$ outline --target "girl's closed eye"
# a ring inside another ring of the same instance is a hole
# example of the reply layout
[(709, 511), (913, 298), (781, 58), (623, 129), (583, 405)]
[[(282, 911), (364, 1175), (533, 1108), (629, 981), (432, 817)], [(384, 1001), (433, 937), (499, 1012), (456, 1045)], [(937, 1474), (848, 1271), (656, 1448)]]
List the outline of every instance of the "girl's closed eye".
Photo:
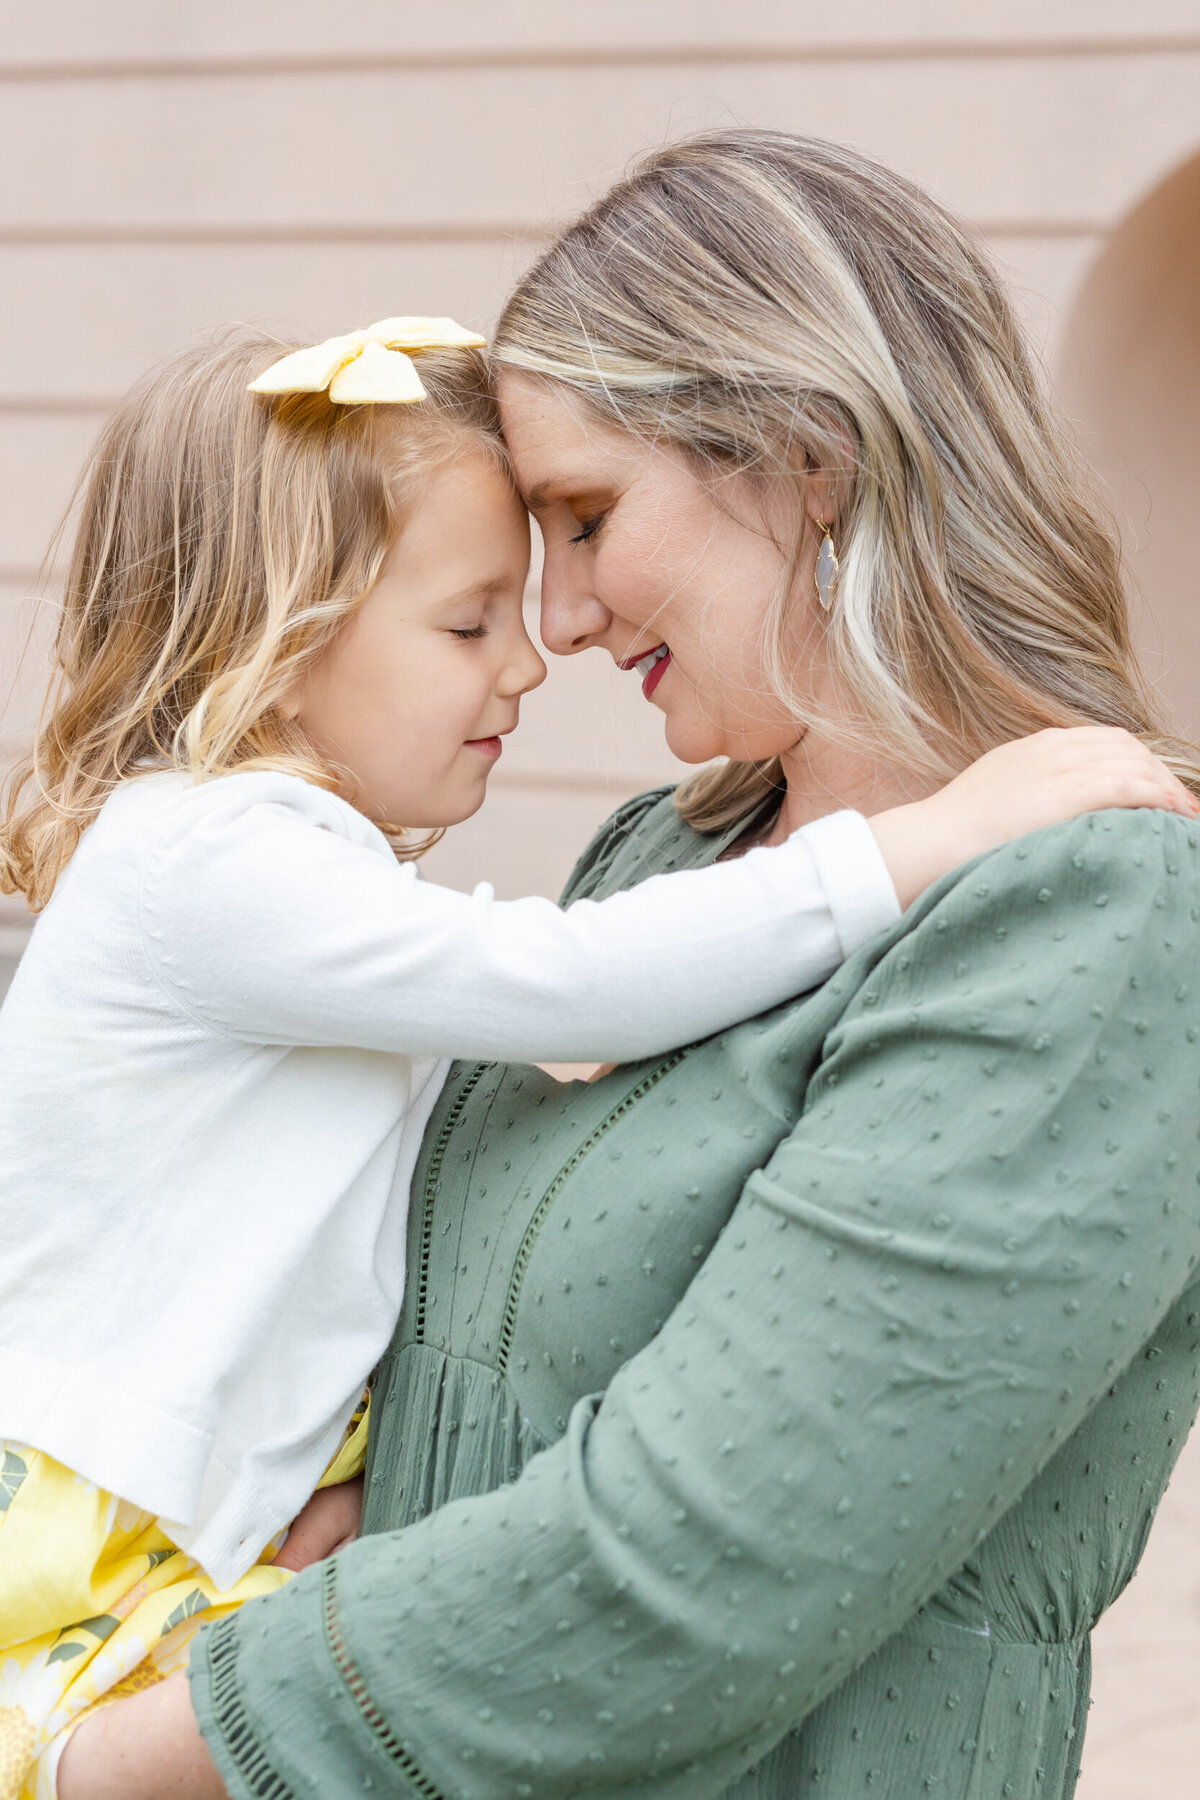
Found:
[(481, 622), (469, 627), (450, 628), (452, 635), (462, 640), (478, 639), (486, 635), (486, 625)]

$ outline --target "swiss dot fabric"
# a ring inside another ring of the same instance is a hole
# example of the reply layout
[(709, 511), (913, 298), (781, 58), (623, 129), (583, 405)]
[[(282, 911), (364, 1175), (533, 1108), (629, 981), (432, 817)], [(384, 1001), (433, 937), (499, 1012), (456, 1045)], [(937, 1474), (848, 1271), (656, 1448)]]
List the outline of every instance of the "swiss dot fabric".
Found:
[[(664, 1060), (620, 1069), (594, 1086), (558, 1087), (528, 1068), (456, 1067), (427, 1132), (415, 1193), (406, 1308), (381, 1375), (366, 1525), (377, 1534), (201, 1639), (192, 1678), (201, 1723), (233, 1794), (243, 1797), (380, 1790), (450, 1800), (559, 1800), (559, 1796), (849, 1800), (1067, 1800), (1075, 1784), (1088, 1701), (1088, 1630), (1134, 1570), (1157, 1501), (1196, 1409), (1199, 1303), (1200, 833), (1171, 816), (1105, 813), (1035, 835), (954, 874), (818, 991)], [(620, 814), (580, 869), (576, 891), (607, 892), (655, 868), (717, 855), (656, 796)]]

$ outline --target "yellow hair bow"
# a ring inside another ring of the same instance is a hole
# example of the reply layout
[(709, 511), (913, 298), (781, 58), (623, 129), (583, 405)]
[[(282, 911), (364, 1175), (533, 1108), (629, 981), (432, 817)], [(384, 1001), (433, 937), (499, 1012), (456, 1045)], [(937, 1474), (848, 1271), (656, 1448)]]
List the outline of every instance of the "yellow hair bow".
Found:
[(337, 404), (407, 404), (425, 399), (426, 391), (408, 351), (435, 348), (482, 348), (487, 340), (447, 318), (395, 317), (283, 356), (248, 386), (251, 392), (274, 395), (328, 391), (330, 400)]

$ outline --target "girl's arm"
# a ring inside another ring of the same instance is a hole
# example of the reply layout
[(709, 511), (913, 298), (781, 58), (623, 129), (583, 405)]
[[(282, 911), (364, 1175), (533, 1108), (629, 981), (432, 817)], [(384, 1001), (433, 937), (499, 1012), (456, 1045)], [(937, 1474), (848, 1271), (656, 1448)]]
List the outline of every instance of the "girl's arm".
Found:
[(469, 895), (420, 880), (414, 864), (396, 862), (370, 827), (343, 805), (289, 777), (246, 778), (188, 790), (179, 798), (176, 833), (146, 868), (141, 899), (143, 942), (151, 967), (179, 1007), (216, 1030), (257, 1043), (346, 1046), (435, 1057), (460, 1055), (511, 1060), (635, 1060), (709, 1034), (817, 984), (852, 951), (898, 917), (897, 899), (875, 838), (862, 816), (848, 811), (811, 823), (778, 848), (760, 849), (711, 869), (657, 876), (603, 902), (581, 901), (565, 911), (541, 897), (499, 902), (485, 884)]
[[(665, 1328), (508, 1488), (449, 1505), (407, 1530), (371, 1538), (202, 1634), (192, 1652), (192, 1699), (217, 1766), (236, 1800), (265, 1793), (384, 1791), (417, 1797), (617, 1800), (647, 1784), (674, 1800), (715, 1797), (937, 1591), (1096, 1403), (1196, 1274), (1200, 1025), (1196, 977), (1200, 834), (1177, 820), (1110, 813), (1026, 841), (927, 901), (851, 977), (838, 977), (814, 1000), (824, 1052), (798, 1125), (746, 1188), (728, 1226)], [(127, 1765), (123, 1800), (151, 1800), (138, 1772), (175, 1741), (195, 1771), (179, 1800), (219, 1794), (181, 1700), (139, 1696), (143, 1762)], [(101, 1760), (86, 1745), (102, 1716), (77, 1738), (81, 1786), (62, 1788), (62, 1800), (108, 1800)]]
[[(499, 903), (486, 885), (467, 895), (420, 881), (413, 866), (380, 854), (379, 836), (340, 803), (288, 777), (244, 777), (184, 791), (177, 804), (171, 832), (147, 865), (141, 898), (144, 947), (158, 978), (183, 1008), (217, 1029), (258, 1042), (351, 1046), (421, 1055), (507, 1059), (634, 1061), (713, 1033), (818, 984), (898, 916), (894, 868), (902, 904), (967, 855), (1083, 806), (1184, 804), (1172, 776), (1123, 732), (1043, 733), (1070, 743), (1060, 768), (1039, 748), (1006, 747), (931, 798), (868, 822), (848, 811), (808, 824), (784, 843), (709, 868), (657, 876), (602, 902), (580, 901), (563, 911), (542, 898)], [(356, 843), (345, 828), (347, 817), (366, 834)]]

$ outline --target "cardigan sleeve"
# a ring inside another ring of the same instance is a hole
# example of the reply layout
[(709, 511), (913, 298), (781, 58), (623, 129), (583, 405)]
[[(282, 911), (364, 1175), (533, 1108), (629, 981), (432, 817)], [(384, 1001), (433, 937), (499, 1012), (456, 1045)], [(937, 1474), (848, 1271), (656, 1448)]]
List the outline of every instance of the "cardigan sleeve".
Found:
[(412, 863), (398, 863), (380, 835), (343, 805), (292, 777), (219, 781), (185, 791), (141, 875), (142, 948), (156, 981), (178, 1007), (207, 1027), (253, 1043), (351, 1047), (422, 1056), (633, 1061), (701, 1038), (822, 982), (849, 953), (894, 922), (900, 910), (886, 863), (865, 818), (848, 810), (806, 824), (785, 842), (709, 868), (657, 875), (605, 900), (580, 899), (565, 909), (536, 896), (500, 902), (485, 883), (469, 895), (421, 880)]
[(1198, 1248), (1197, 1096), (1200, 1085), (1199, 834), (1164, 814), (1098, 814), (1011, 845), (935, 891), (882, 944), (865, 950), (826, 990), (840, 999), (797, 1126), (748, 1183), (725, 1231), (665, 1328), (508, 1488), (448, 1505), (408, 1530), (366, 1539), (201, 1637), (192, 1661), (193, 1693), (202, 1728), (234, 1796), (357, 1792), (368, 1785), (429, 1800), (612, 1800), (648, 1790), (685, 1799), (717, 1794), (825, 1696), (948, 1579), (1077, 1426), (1193, 1278)]

